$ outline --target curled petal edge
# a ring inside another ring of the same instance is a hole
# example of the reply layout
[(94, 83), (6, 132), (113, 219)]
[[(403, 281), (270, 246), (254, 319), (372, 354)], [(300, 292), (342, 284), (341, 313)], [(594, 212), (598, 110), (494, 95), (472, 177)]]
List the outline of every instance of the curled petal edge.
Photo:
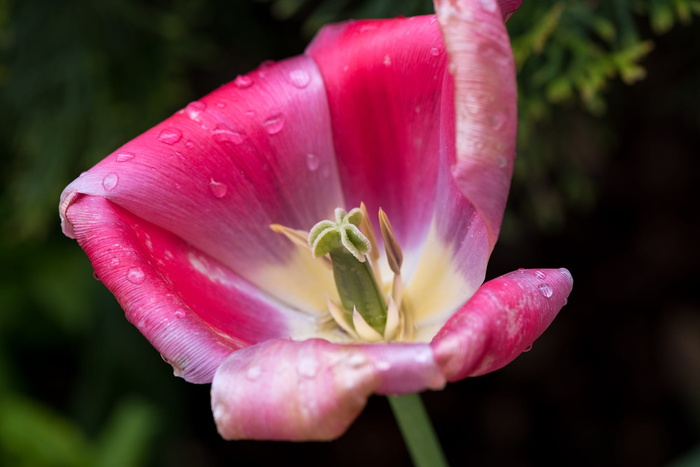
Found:
[(548, 327), (565, 304), (573, 286), (573, 278), (567, 269), (518, 270), (484, 283), (469, 301), (448, 320), (431, 342), (436, 360), (448, 381), (455, 381), (470, 376), (477, 376), (497, 370), (512, 361), (532, 344)]
[(488, 282), (451, 318), (430, 344), (337, 345), (317, 338), (305, 341), (271, 340), (232, 353), (218, 368), (212, 384), (212, 408), (219, 433), (226, 439), (256, 439), (301, 441), (334, 439), (343, 434), (365, 406), (368, 397), (373, 394), (403, 394), (443, 388), (446, 382), (486, 373), (502, 367), (514, 359), (546, 329), (563, 305), (572, 287), (571, 275), (564, 269), (517, 271)]
[(254, 439), (299, 441), (335, 439), (344, 433), (366, 405), (367, 398), (372, 394), (396, 394), (417, 392), (427, 389), (440, 389), (445, 386), (445, 380), (433, 357), (429, 344), (363, 345), (336, 345), (320, 339), (312, 339), (307, 341), (272, 340), (234, 352), (221, 365), (215, 374), (212, 386), (212, 409), (219, 432), (224, 439)]

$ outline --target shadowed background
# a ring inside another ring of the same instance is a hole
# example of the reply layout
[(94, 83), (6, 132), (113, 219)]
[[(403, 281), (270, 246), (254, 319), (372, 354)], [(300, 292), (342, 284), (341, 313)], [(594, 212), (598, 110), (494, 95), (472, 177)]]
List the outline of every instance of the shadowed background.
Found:
[[(622, 466), (700, 465), (700, 258), (697, 183), (700, 140), (700, 2), (696, 0), (528, 1), (509, 23), (519, 70), (520, 102), (519, 157), (501, 238), (489, 267), (488, 278), (522, 267), (569, 267), (576, 282), (569, 303), (532, 350), (504, 369), (486, 376), (465, 380), (423, 396), (452, 465), (529, 466), (546, 464)], [(0, 0), (0, 431), (0, 466), (180, 466), (275, 465), (293, 458), (315, 465), (409, 466), (409, 460), (386, 400), (376, 396), (344, 437), (332, 443), (223, 442), (216, 433), (209, 408), (209, 386), (194, 386), (172, 376), (172, 370), (128, 322), (113, 297), (92, 275), (91, 265), (76, 243), (61, 235), (56, 206), (63, 186), (123, 143), (203, 95), (267, 59), (280, 59), (300, 53), (321, 24), (345, 19), (430, 13), (432, 4), (424, 0), (276, 0), (270, 1)]]

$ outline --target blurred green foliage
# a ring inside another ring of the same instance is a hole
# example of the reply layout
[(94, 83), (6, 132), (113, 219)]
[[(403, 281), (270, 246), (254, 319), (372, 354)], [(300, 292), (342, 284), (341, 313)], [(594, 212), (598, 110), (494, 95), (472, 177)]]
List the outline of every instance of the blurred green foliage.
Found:
[[(183, 427), (182, 414), (168, 414), (182, 393), (157, 355), (144, 362), (142, 356), (155, 354), (122, 317), (115, 302), (90, 275), (89, 264), (75, 244), (59, 235), (56, 202), (64, 185), (127, 140), (169, 115), (187, 102), (269, 58), (279, 58), (301, 52), (311, 35), (323, 24), (344, 19), (430, 13), (432, 6), (428, 0), (272, 0), (265, 2), (94, 0), (0, 0), (0, 150), (2, 165), (0, 191), (0, 464), (18, 466), (132, 466), (153, 463), (154, 451), (173, 444), (153, 441), (161, 431), (175, 436)], [(506, 239), (533, 223), (543, 231), (563, 225), (566, 211), (594, 207), (596, 200), (595, 174), (614, 139), (604, 122), (612, 88), (644, 79), (643, 58), (653, 50), (654, 35), (666, 33), (677, 24), (688, 24), (700, 11), (700, 0), (529, 0), (509, 22), (519, 74), (520, 98), (520, 144), (512, 205), (503, 229)], [(163, 406), (132, 397), (130, 391), (151, 393)]]

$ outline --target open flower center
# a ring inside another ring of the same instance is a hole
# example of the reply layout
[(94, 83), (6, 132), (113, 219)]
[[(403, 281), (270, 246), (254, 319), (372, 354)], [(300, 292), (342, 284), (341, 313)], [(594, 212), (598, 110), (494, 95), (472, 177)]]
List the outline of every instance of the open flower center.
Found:
[(277, 224), (270, 226), (274, 231), (284, 234), (298, 246), (310, 249), (313, 256), (331, 267), (340, 303), (327, 297), (327, 313), (319, 321), (319, 327), (323, 329), (338, 328), (356, 340), (367, 342), (394, 341), (411, 341), (414, 333), (412, 321), (407, 310), (402, 305), (403, 287), (400, 273), (403, 255), (388, 218), (383, 210), (379, 209), (379, 222), (386, 253), (386, 257), (392, 276), (391, 281), (383, 282), (377, 263), (380, 257), (375, 233), (363, 202), (360, 208), (355, 208), (347, 212), (341, 208), (335, 208), (335, 220), (323, 220), (314, 225), (308, 233), (291, 229)]

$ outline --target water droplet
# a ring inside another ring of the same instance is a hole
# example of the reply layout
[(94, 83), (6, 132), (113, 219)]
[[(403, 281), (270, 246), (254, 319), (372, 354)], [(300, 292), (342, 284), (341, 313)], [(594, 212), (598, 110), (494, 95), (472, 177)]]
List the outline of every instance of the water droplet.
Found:
[(263, 123), (265, 130), (269, 135), (273, 135), (278, 133), (284, 128), (285, 120), (282, 114), (277, 114), (266, 119)]
[(480, 3), (483, 9), (492, 12), (496, 11), (497, 7), (496, 1), (492, 0), (480, 0)]
[(528, 352), (532, 350), (532, 345), (527, 346), (524, 350), (523, 348), (523, 352)]
[(477, 114), (481, 113), (482, 107), (482, 100), (483, 100), (480, 96), (473, 94), (469, 94), (466, 99), (467, 100), (466, 104), (466, 108), (469, 113), (473, 115), (477, 115)]
[(313, 171), (317, 170), (320, 164), (319, 158), (314, 154), (310, 153), (306, 155), (306, 164), (309, 170)]
[(184, 113), (191, 119), (195, 121), (199, 121), (201, 113), (206, 109), (206, 104), (199, 101), (195, 101), (188, 104), (184, 110)]
[(563, 304), (564, 306), (568, 304), (568, 298), (564, 298)]
[(172, 145), (180, 141), (182, 137), (182, 133), (179, 129), (170, 127), (162, 130), (158, 137), (158, 140), (168, 145)]
[(222, 198), (226, 195), (227, 191), (227, 185), (223, 183), (216, 181), (212, 178), (209, 183), (209, 188), (214, 197), (218, 198)]
[(384, 59), (383, 60), (383, 64), (388, 67), (389, 66), (391, 66), (391, 58), (389, 55), (385, 55)]
[(107, 191), (109, 191), (113, 189), (117, 186), (119, 179), (118, 175), (113, 173), (110, 173), (103, 178), (102, 184), (103, 188)]
[(126, 162), (133, 159), (135, 157), (133, 153), (128, 152), (124, 152), (116, 155), (116, 162)]
[(234, 83), (238, 88), (243, 89), (247, 88), (253, 85), (254, 82), (253, 79), (248, 76), (239, 75), (239, 76), (235, 78)]
[(303, 70), (294, 70), (289, 73), (288, 77), (291, 84), (298, 88), (302, 89), (308, 86), (309, 82), (310, 84), (311, 77), (307, 71)]
[(538, 279), (542, 280), (546, 278), (547, 276), (545, 272), (540, 270), (539, 270), (535, 272), (535, 277)]
[(502, 128), (505, 122), (505, 118), (500, 114), (496, 114), (498, 115), (493, 115), (489, 117), (489, 122), (491, 126), (494, 130), (498, 130)]
[(226, 107), (226, 103), (222, 102), (218, 102), (217, 104), (216, 102), (216, 106), (219, 108), (224, 108)]
[(436, 47), (432, 47), (430, 50), (430, 55), (435, 56), (439, 56), (440, 54), (440, 50)]
[(96, 271), (93, 271), (93, 278), (98, 281), (100, 280), (99, 277), (99, 276)]
[(383, 361), (378, 361), (376, 364), (376, 366), (377, 370), (382, 371), (387, 371), (391, 368), (391, 364), (389, 362)]
[(118, 267), (121, 263), (121, 262), (119, 258), (113, 258), (112, 260), (111, 258), (110, 265), (113, 269), (114, 268)]
[(357, 368), (367, 363), (367, 358), (361, 353), (354, 353), (348, 358), (348, 362), (351, 367)]
[(191, 150), (193, 149), (195, 145), (194, 144), (191, 140), (188, 139), (185, 143), (185, 147), (189, 150)]
[(244, 135), (232, 129), (224, 124), (217, 124), (215, 128), (212, 130), (212, 134), (213, 138), (216, 142), (221, 144), (228, 143), (236, 144), (237, 145), (242, 143), (245, 139)]
[(318, 365), (314, 360), (310, 359), (305, 359), (300, 362), (298, 369), (298, 374), (306, 378), (313, 378), (317, 375), (318, 369)]
[(498, 166), (501, 168), (505, 168), (507, 164), (507, 161), (505, 157), (501, 156), (498, 159)]
[(522, 274), (526, 271), (525, 270), (524, 268), (518, 268), (517, 272)]
[(360, 27), (358, 31), (362, 33), (376, 29), (378, 27), (375, 23), (371, 22), (364, 22)]
[(179, 319), (182, 319), (186, 317), (186, 313), (184, 310), (180, 309), (179, 309), (174, 312), (174, 316)]
[(253, 381), (259, 378), (262, 373), (262, 371), (261, 367), (257, 366), (253, 366), (247, 369), (246, 375), (249, 380)]
[(542, 296), (546, 298), (550, 298), (553, 294), (553, 288), (548, 284), (541, 284), (537, 287)]
[(127, 272), (126, 278), (130, 282), (134, 284), (142, 284), (145, 280), (145, 274), (143, 270), (139, 267), (131, 267)]

